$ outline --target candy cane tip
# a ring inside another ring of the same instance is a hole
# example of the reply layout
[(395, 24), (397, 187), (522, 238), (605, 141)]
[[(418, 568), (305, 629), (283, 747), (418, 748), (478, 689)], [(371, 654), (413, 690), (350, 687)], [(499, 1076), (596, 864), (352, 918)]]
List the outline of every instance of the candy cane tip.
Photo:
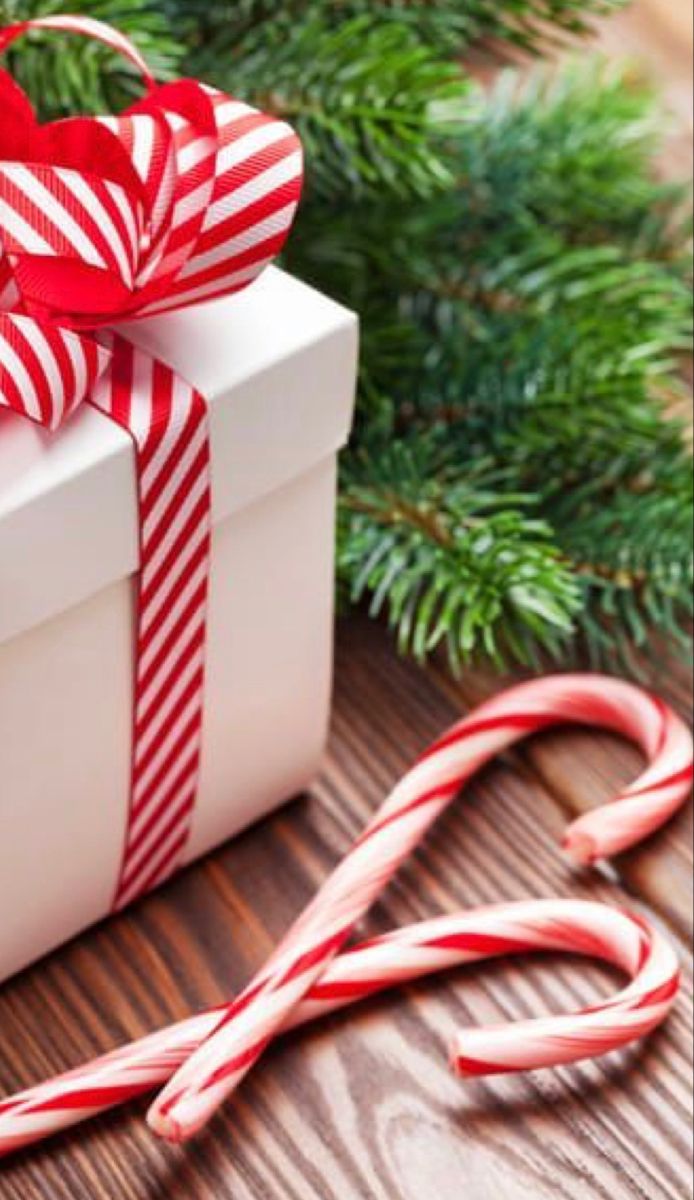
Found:
[(498, 1071), (489, 1064), (470, 1056), (466, 1051), (466, 1032), (458, 1032), (451, 1044), (449, 1054), (449, 1065), (454, 1075), (461, 1080), (468, 1080), (496, 1073), (506, 1073), (502, 1070)]
[(151, 1132), (161, 1139), (173, 1145), (180, 1145), (188, 1138), (180, 1121), (168, 1114), (153, 1108), (147, 1114), (146, 1121)]
[(562, 851), (567, 860), (575, 867), (585, 867), (593, 864), (601, 857), (597, 843), (593, 837), (582, 831), (568, 829), (563, 839), (561, 846)]

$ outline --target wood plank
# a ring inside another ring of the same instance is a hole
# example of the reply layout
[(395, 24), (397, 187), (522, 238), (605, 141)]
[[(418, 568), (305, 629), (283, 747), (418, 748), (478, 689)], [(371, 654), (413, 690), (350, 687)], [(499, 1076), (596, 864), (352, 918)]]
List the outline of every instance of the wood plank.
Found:
[[(615, 983), (610, 971), (557, 958), (468, 969), (444, 981), (411, 987), (291, 1037), (272, 1051), (212, 1128), (186, 1151), (167, 1148), (151, 1139), (142, 1125), (142, 1107), (108, 1119), (5, 1164), (0, 1175), (1, 1200), (85, 1200), (104, 1195), (111, 1200), (435, 1200), (492, 1200), (683, 1200), (691, 1194), (690, 998), (683, 1002), (665, 1028), (642, 1048), (579, 1067), (530, 1077), (461, 1083), (448, 1072), (446, 1047), (454, 1027), (585, 1004)], [(459, 713), (460, 702), (435, 678), (396, 658), (381, 630), (357, 618), (341, 629), (334, 728), (325, 769), (314, 791), (184, 875), (136, 910), (103, 926), (0, 991), (0, 1088), (8, 1090), (223, 997), (247, 979), (416, 753)], [(566, 815), (529, 758), (515, 753), (486, 771), (438, 827), (365, 924), (366, 931), (382, 930), (427, 915), (500, 899), (565, 894), (625, 901), (623, 889), (597, 874), (571, 875), (555, 846)], [(622, 768), (616, 762), (610, 781), (614, 785)]]

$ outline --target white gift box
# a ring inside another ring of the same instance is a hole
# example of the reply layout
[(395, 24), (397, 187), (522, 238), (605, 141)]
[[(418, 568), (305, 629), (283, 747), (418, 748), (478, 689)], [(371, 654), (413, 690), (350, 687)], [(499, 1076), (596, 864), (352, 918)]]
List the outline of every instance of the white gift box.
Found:
[[(273, 267), (253, 286), (235, 297), (125, 327), (127, 336), (169, 363), (202, 391), (210, 405), (214, 523), (205, 694), (202, 775), (186, 862), (192, 861), (308, 785), (324, 748), (330, 703), (333, 611), (333, 558), (337, 452), (348, 437), (352, 416), (357, 354), (357, 322), (352, 314)], [(133, 693), (133, 581), (138, 559), (135, 471), (131, 438), (99, 412), (85, 405), (59, 433), (52, 436), (11, 414), (0, 414), (0, 979), (9, 976), (108, 913), (117, 877), (128, 813)]]

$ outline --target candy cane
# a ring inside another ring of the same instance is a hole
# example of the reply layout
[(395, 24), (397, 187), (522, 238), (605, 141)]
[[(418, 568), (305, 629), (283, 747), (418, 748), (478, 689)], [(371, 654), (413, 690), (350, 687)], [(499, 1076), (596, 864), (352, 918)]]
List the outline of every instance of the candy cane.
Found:
[[(183, 1141), (200, 1129), (235, 1088), (329, 968), (354, 927), (471, 775), (500, 751), (529, 734), (566, 721), (596, 725), (622, 733), (640, 744), (651, 765), (614, 803), (583, 816), (568, 831), (564, 845), (569, 854), (583, 864), (623, 850), (656, 829), (676, 810), (690, 789), (692, 774), (692, 739), (683, 722), (659, 700), (628, 683), (592, 674), (549, 677), (520, 685), (487, 702), (438, 740), (396, 787), (342, 863), (329, 878), (258, 976), (218, 1017), (213, 1032), (185, 1062), (151, 1108), (148, 1119), (155, 1132), (172, 1141)], [(576, 1034), (575, 1018), (567, 1018), (560, 1029), (546, 1023), (468, 1034), (456, 1058), (459, 1065), (479, 1072), (512, 1070), (571, 1059), (570, 1043)], [(673, 977), (655, 980), (636, 1008), (624, 1011), (619, 1003), (614, 1013), (595, 1011), (593, 1041), (578, 1039), (594, 1053), (623, 1043), (626, 1026), (639, 1037), (650, 1009), (668, 1003), (676, 983)]]
[[(346, 951), (334, 960), (286, 1021), (285, 1029), (299, 1026), (396, 985), (465, 964), (504, 955), (538, 951), (566, 951), (595, 956), (617, 966), (633, 978), (631, 985), (612, 999), (572, 1016), (554, 1017), (491, 1030), (469, 1031), (457, 1034), (451, 1061), (461, 1074), (495, 1070), (500, 1056), (506, 1070), (512, 1059), (515, 1070), (570, 1062), (623, 1045), (648, 1033), (663, 1020), (676, 998), (680, 976), (676, 957), (668, 943), (638, 917), (597, 903), (577, 900), (535, 900), (487, 907), (410, 926)], [(161, 1086), (218, 1025), (220, 1013), (217, 1008), (180, 1023), (98, 1059), (85, 1066), (0, 1103), (0, 1158)]]

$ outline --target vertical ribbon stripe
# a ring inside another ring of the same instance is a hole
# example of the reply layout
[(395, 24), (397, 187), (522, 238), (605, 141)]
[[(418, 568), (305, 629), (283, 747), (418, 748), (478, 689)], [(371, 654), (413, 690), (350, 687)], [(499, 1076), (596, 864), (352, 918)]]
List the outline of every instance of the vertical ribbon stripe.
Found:
[(92, 395), (92, 403), (129, 433), (135, 446), (140, 536), (140, 570), (136, 584), (136, 668), (130, 813), (114, 907), (120, 909), (170, 876), (178, 866), (188, 839), (199, 777), (203, 707), (204, 657), (211, 527), (210, 455), (207, 405), (199, 393), (165, 365), (118, 337), (113, 343), (111, 369)]

